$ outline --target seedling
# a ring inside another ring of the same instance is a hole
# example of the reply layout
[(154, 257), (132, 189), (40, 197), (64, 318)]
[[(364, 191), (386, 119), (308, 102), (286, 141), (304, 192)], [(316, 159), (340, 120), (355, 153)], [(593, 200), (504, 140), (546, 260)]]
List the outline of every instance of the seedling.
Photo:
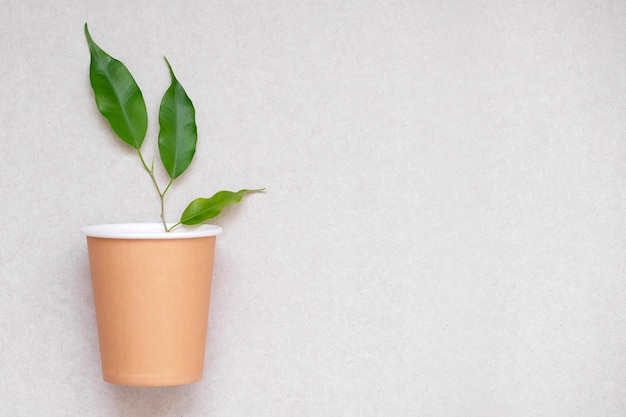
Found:
[(123, 141), (136, 150), (144, 170), (148, 173), (160, 199), (161, 220), (165, 231), (169, 232), (180, 225), (196, 225), (219, 215), (225, 207), (240, 202), (245, 194), (265, 189), (243, 189), (237, 192), (227, 191), (220, 191), (209, 198), (198, 198), (192, 201), (183, 212), (178, 222), (169, 227), (166, 221), (164, 211), (164, 200), (174, 181), (188, 168), (195, 154), (197, 138), (197, 128), (195, 120), (195, 107), (176, 77), (169, 62), (165, 59), (171, 78), (171, 84), (164, 94), (160, 106), (158, 144), (160, 159), (170, 179), (163, 191), (156, 180), (153, 161), (148, 166), (140, 150), (146, 136), (148, 121), (146, 106), (142, 93), (130, 72), (122, 62), (112, 57), (100, 48), (93, 40), (85, 23), (84, 29), (91, 56), (90, 69), (90, 80), (98, 109), (107, 120), (115, 134)]

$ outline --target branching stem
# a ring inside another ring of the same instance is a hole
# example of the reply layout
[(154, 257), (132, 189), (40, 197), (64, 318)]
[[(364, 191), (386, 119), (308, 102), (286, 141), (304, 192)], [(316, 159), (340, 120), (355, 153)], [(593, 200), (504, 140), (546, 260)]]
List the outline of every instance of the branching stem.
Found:
[(136, 149), (142, 164), (145, 170), (150, 176), (158, 194), (160, 199), (161, 213), (160, 215), (165, 232), (170, 232), (173, 228), (179, 225), (180, 223), (177, 224), (168, 229), (164, 214), (164, 199), (165, 195), (170, 188), (174, 180), (170, 180), (170, 181), (162, 193), (154, 175), (154, 163), (152, 163), (150, 169), (144, 159), (139, 149)]

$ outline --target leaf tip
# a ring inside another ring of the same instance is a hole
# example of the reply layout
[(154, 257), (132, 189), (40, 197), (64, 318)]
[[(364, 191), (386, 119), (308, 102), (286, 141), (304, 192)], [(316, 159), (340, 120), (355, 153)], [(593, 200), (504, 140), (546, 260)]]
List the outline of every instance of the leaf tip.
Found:
[(169, 61), (165, 55), (164, 58), (164, 59), (168, 67), (170, 74), (173, 80), (174, 78), (175, 80), (175, 76), (171, 65)]
[(84, 31), (85, 35), (89, 41), (90, 39), (91, 41), (91, 37), (89, 31), (87, 22), (85, 22), (84, 27)]

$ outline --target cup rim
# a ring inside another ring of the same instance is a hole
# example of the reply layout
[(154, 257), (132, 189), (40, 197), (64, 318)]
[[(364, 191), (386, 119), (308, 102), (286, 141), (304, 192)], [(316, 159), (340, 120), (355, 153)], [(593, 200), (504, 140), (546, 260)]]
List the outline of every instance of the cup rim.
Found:
[[(162, 223), (115, 223), (113, 224), (101, 224), (82, 227), (80, 230), (82, 234), (88, 237), (119, 239), (180, 239), (204, 237), (215, 236), (221, 234), (222, 228), (218, 226), (209, 224), (203, 224), (191, 226), (183, 225), (178, 226), (170, 232), (165, 232)], [(168, 224), (169, 228), (174, 224)]]

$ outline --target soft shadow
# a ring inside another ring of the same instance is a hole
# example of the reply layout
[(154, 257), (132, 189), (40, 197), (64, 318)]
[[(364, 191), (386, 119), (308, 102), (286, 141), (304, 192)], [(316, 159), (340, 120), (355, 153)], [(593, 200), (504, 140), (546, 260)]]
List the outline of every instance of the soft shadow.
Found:
[(110, 391), (113, 395), (113, 400), (118, 411), (117, 415), (123, 416), (144, 417), (167, 416), (184, 416), (192, 413), (203, 382), (198, 383), (166, 387), (133, 387), (110, 384)]

